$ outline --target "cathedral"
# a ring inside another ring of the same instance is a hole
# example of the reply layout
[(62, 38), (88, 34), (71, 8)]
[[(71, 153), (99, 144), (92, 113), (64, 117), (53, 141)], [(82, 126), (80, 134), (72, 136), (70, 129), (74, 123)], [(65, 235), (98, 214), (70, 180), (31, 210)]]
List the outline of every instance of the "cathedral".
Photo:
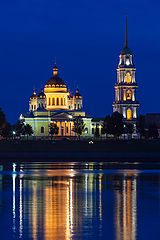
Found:
[[(59, 76), (58, 69), (55, 62), (53, 70), (53, 74), (51, 78), (46, 82), (44, 89), (42, 88), (40, 93), (36, 94), (35, 90), (30, 98), (29, 103), (29, 112), (20, 115), (20, 119), (24, 119), (25, 123), (30, 124), (33, 130), (33, 135), (37, 137), (49, 137), (49, 127), (50, 123), (55, 123), (58, 127), (58, 136), (77, 136), (73, 130), (74, 120), (75, 117), (79, 116), (82, 118), (85, 125), (85, 130), (82, 135), (87, 137), (91, 137), (95, 136), (95, 132), (100, 136), (102, 136), (103, 119), (95, 119), (91, 117), (86, 114), (83, 108), (83, 99), (78, 88), (73, 96), (72, 96), (65, 83)], [(121, 51), (119, 63), (117, 70), (117, 82), (115, 85), (115, 100), (113, 103), (113, 112), (117, 111), (123, 115), (124, 121), (132, 123), (135, 125), (138, 114), (139, 103), (136, 98), (137, 84), (135, 78), (135, 74), (136, 70), (135, 66), (133, 62), (133, 56), (131, 51), (128, 46), (127, 31), (127, 16), (126, 18), (126, 22), (125, 45), (122, 51)]]
[(65, 83), (59, 76), (57, 67), (55, 62), (53, 70), (53, 76), (46, 82), (44, 90), (42, 87), (40, 94), (36, 94), (35, 90), (30, 98), (29, 103), (29, 112), (25, 113), (26, 114), (21, 114), (20, 119), (24, 119), (26, 123), (31, 125), (33, 130), (33, 135), (37, 137), (45, 137), (49, 136), (49, 127), (50, 123), (55, 123), (58, 127), (58, 136), (77, 136), (73, 130), (74, 118), (78, 116), (82, 118), (85, 125), (85, 130), (82, 135), (89, 137), (90, 136), (94, 136), (95, 132), (95, 128), (97, 128), (100, 136), (103, 122), (99, 121), (95, 123), (94, 119), (87, 115), (86, 114), (83, 108), (83, 101), (82, 96), (78, 88), (73, 96), (72, 96)]

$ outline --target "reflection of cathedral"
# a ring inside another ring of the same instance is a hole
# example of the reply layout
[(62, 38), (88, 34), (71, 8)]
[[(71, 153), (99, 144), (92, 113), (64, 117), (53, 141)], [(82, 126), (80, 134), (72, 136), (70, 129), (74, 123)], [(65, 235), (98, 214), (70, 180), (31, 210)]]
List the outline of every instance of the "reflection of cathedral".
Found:
[(133, 56), (131, 51), (128, 47), (127, 32), (127, 18), (126, 20), (126, 30), (125, 41), (125, 45), (120, 55), (120, 59), (117, 71), (117, 82), (115, 85), (115, 100), (113, 104), (113, 111), (117, 111), (123, 115), (124, 120), (135, 122), (136, 118), (137, 118), (138, 112), (139, 104), (136, 98), (137, 84), (135, 80), (135, 74), (136, 70), (135, 66), (133, 62)]
[(120, 179), (116, 180), (115, 183), (115, 222), (116, 240), (136, 240), (136, 235), (137, 229), (136, 231), (137, 225), (137, 191), (136, 174), (131, 172), (132, 173), (127, 173), (127, 172), (122, 175), (119, 176)]
[[(44, 239), (48, 240), (53, 239), (76, 239), (76, 235), (81, 236), (87, 234), (86, 230), (89, 231), (90, 236), (96, 234), (97, 239), (104, 239), (106, 227), (115, 226), (115, 230), (116, 240), (136, 240), (137, 230), (137, 171), (126, 171), (122, 174), (113, 174), (93, 173), (94, 165), (93, 163), (86, 164), (88, 171), (81, 174), (72, 166), (65, 170), (65, 165), (55, 169), (49, 164), (47, 169), (40, 164), (32, 164), (31, 173), (29, 164), (20, 165), (20, 170), (18, 175), (16, 164), (13, 162), (13, 171), (12, 175), (13, 203), (12, 211), (13, 221), (13, 231), (14, 235), (22, 239), (34, 239), (32, 240)], [(112, 204), (111, 215), (114, 213), (114, 223), (110, 221), (111, 217), (109, 214), (110, 203)], [(112, 199), (111, 186), (113, 186), (115, 198), (114, 203)], [(107, 195), (106, 193), (106, 185), (108, 184)], [(109, 222), (112, 224), (104, 226)], [(108, 201), (109, 198), (112, 202)]]
[[(34, 167), (35, 168), (34, 174), (28, 176), (23, 173), (24, 168), (20, 166), (20, 174), (17, 180), (18, 184), (17, 194), (19, 194), (19, 198), (16, 197), (15, 186), (16, 173), (13, 172), (13, 215), (13, 230), (18, 233), (20, 239), (34, 239), (32, 240), (44, 239), (48, 240), (53, 239), (65, 239), (67, 240), (72, 239), (72, 235), (76, 235), (76, 231), (83, 231), (84, 218), (86, 223), (92, 227), (92, 218), (97, 217), (101, 222), (102, 216), (101, 187), (101, 174), (97, 179), (97, 176), (93, 174), (84, 174), (80, 177), (75, 170), (70, 169), (50, 170), (44, 170), (43, 177), (36, 169), (39, 166), (35, 164)], [(19, 229), (15, 229), (15, 222), (19, 222)], [(25, 235), (28, 230), (29, 236)], [(26, 163), (25, 168), (29, 167)], [(16, 205), (20, 213), (16, 209)], [(99, 195), (94, 193), (99, 192)]]

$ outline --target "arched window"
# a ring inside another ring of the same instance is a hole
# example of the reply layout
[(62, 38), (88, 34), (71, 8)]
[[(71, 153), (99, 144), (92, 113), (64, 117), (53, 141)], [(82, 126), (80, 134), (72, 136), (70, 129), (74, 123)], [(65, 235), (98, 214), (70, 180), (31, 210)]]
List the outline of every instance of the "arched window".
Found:
[(63, 107), (63, 98), (61, 98), (61, 104)]
[(127, 92), (127, 100), (131, 100), (132, 96), (131, 91), (129, 89)]
[(57, 105), (59, 105), (59, 98), (57, 98)]
[(132, 113), (131, 109), (127, 109), (127, 120), (132, 120)]
[(127, 73), (126, 76), (126, 83), (129, 84), (131, 83), (131, 77), (129, 73)]
[(49, 97), (48, 101), (48, 105), (51, 105), (51, 99)]
[(52, 98), (52, 105), (55, 105), (55, 98)]
[(44, 133), (44, 127), (42, 125), (41, 129), (41, 133)]

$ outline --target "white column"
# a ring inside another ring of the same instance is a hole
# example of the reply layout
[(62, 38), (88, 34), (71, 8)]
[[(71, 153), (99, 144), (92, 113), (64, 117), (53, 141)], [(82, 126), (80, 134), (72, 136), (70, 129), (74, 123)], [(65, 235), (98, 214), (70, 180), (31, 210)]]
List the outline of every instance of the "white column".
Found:
[(127, 108), (123, 107), (123, 117), (126, 118), (126, 109)]
[(132, 89), (132, 101), (135, 101), (135, 89)]

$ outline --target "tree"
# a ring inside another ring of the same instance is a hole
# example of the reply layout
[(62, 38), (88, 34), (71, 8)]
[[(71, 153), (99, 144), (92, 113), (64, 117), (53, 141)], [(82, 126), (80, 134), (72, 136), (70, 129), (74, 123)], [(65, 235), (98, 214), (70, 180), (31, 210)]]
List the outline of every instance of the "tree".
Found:
[(6, 123), (6, 118), (4, 113), (0, 107), (0, 131), (2, 134), (2, 129), (5, 127)]
[(131, 139), (131, 135), (132, 135), (134, 131), (134, 127), (132, 123), (125, 123), (125, 133), (127, 133)]
[(58, 124), (52, 123), (50, 123), (49, 128), (49, 133), (51, 136), (51, 141), (53, 137), (53, 135), (58, 134), (59, 128), (57, 125)]
[(79, 116), (74, 118), (74, 123), (73, 130), (78, 136), (79, 141), (80, 139), (80, 134), (81, 136), (84, 131), (85, 127), (85, 125), (82, 118)]
[(145, 137), (146, 136), (145, 123), (145, 116), (141, 115), (137, 118), (136, 127), (140, 135), (140, 139), (141, 138), (144, 136)]
[(109, 132), (110, 128), (110, 115), (107, 115), (104, 120), (103, 124), (102, 133), (105, 134), (106, 134), (106, 138), (108, 133), (109, 134), (110, 130)]
[(28, 137), (32, 135), (33, 134), (33, 130), (31, 126), (29, 124), (25, 124), (27, 125), (24, 125), (24, 128), (23, 135), (27, 135), (27, 139), (28, 141)]
[(99, 132), (99, 128), (97, 123), (96, 125), (95, 132), (95, 134), (94, 134), (97, 139), (100, 135)]
[(12, 127), (10, 123), (6, 123), (4, 128), (2, 130), (2, 136), (6, 139), (10, 138), (11, 136), (12, 138)]
[(119, 136), (123, 134), (124, 130), (123, 115), (118, 112), (114, 112), (110, 118), (110, 116), (106, 116), (105, 121), (105, 126), (106, 134), (111, 134), (115, 136), (113, 137), (119, 138)]
[(157, 139), (159, 135), (157, 127), (155, 123), (151, 124), (150, 124), (148, 128), (148, 137), (150, 138)]
[(24, 120), (19, 120), (18, 122), (13, 125), (13, 131), (15, 132), (15, 136), (20, 137), (22, 136), (20, 135), (25, 135), (25, 127)]

